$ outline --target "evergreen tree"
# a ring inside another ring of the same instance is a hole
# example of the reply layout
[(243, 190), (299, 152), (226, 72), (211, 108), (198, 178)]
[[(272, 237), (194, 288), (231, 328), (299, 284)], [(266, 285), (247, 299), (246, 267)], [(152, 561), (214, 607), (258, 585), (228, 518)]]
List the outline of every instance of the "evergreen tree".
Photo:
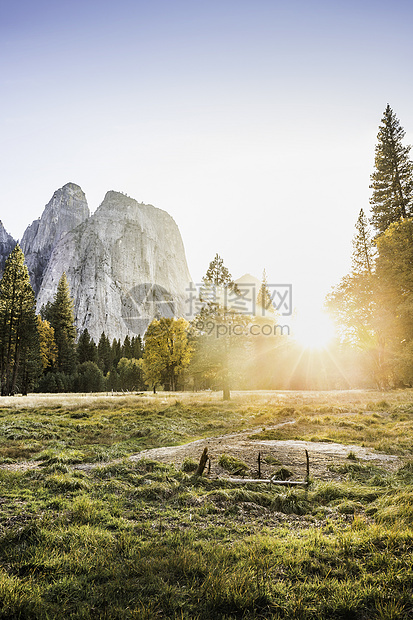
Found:
[(210, 263), (206, 273), (202, 279), (203, 283), (200, 296), (202, 302), (204, 302), (204, 314), (226, 311), (228, 304), (228, 297), (232, 294), (238, 294), (239, 290), (226, 266), (225, 266), (222, 258), (217, 253), (214, 258)]
[(18, 372), (17, 385), (20, 392), (24, 395), (33, 390), (43, 371), (41, 357), (39, 337), (37, 326), (37, 318), (34, 309), (28, 314), (26, 323), (22, 333), (20, 361)]
[(133, 356), (131, 340), (129, 336), (130, 335), (126, 335), (124, 342), (122, 346), (122, 357), (124, 357), (130, 360)]
[(59, 281), (56, 293), (53, 302), (43, 309), (43, 315), (50, 323), (54, 329), (55, 335), (55, 339), (58, 350), (58, 357), (57, 366), (58, 370), (67, 374), (71, 374), (75, 372), (76, 368), (76, 348), (75, 344), (76, 334), (76, 328), (74, 323), (73, 300), (71, 299), (69, 287), (65, 273), (63, 273)]
[(247, 318), (230, 309), (240, 292), (229, 271), (225, 266), (221, 257), (217, 253), (204, 276), (200, 297), (203, 307), (194, 321), (195, 331), (194, 339), (195, 353), (193, 367), (193, 372), (199, 376), (203, 375), (211, 381), (218, 380), (222, 388), (224, 400), (230, 400), (230, 385), (240, 367), (240, 352), (243, 348), (244, 342), (242, 335)]
[(31, 286), (27, 267), (24, 263), (24, 254), (17, 243), (14, 249), (6, 260), (4, 273), (0, 283), (0, 363), (1, 395), (13, 395), (18, 387), (25, 394), (41, 370), (41, 363), (39, 341), (35, 311), (35, 301), (34, 292)]
[(79, 364), (89, 361), (96, 363), (98, 355), (97, 354), (97, 347), (86, 328), (79, 337), (76, 350), (77, 352), (77, 359)]
[(385, 334), (384, 326), (388, 324), (389, 316), (388, 306), (382, 302), (381, 286), (375, 271), (375, 259), (370, 239), (367, 222), (362, 209), (356, 224), (356, 232), (353, 239), (352, 272), (344, 277), (326, 298), (326, 306), (336, 324), (342, 343), (349, 345), (361, 353), (361, 357), (366, 375), (381, 389), (389, 386), (389, 364), (388, 345)]
[(138, 337), (134, 336), (131, 341), (132, 353), (132, 358), (137, 359), (138, 359), (142, 358), (143, 354), (143, 348), (142, 339), (139, 333)]
[(122, 356), (122, 348), (119, 339), (113, 339), (111, 349), (112, 360), (113, 366), (114, 367), (116, 368)]
[(269, 316), (273, 318), (275, 317), (275, 312), (270, 293), (268, 286), (266, 272), (264, 268), (263, 272), (262, 281), (258, 294), (257, 298), (258, 312), (263, 316)]
[(112, 369), (113, 363), (113, 359), (111, 346), (108, 338), (103, 331), (99, 340), (97, 348), (98, 356), (98, 365), (100, 369), (101, 369), (105, 376)]
[(236, 286), (231, 275), (229, 271), (225, 266), (222, 258), (217, 253), (214, 258), (210, 263), (206, 273), (203, 279), (204, 284), (212, 284), (216, 286), (225, 286), (231, 288), (235, 288)]
[(374, 247), (371, 238), (368, 222), (363, 209), (361, 209), (359, 215), (356, 225), (356, 233), (352, 242), (353, 247), (352, 264), (353, 273), (366, 273), (371, 275), (373, 271), (374, 261)]
[(375, 151), (375, 169), (371, 177), (371, 188), (373, 192), (370, 201), (372, 213), (371, 222), (379, 235), (383, 233), (390, 224), (403, 218), (411, 217), (413, 213), (413, 167), (409, 156), (410, 146), (403, 146), (402, 142), (405, 133), (391, 107), (387, 105), (377, 137), (378, 141)]

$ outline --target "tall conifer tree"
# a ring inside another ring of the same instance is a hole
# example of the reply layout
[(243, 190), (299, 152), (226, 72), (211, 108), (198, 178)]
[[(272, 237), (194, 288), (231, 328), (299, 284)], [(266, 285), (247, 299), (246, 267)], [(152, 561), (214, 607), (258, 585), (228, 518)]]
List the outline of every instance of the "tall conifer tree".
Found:
[(268, 316), (274, 317), (275, 313), (273, 304), (271, 299), (271, 295), (268, 287), (266, 271), (264, 268), (261, 285), (258, 294), (257, 299), (257, 303), (259, 307), (259, 313), (263, 316), (270, 315)]
[(71, 374), (75, 372), (76, 368), (76, 348), (75, 344), (76, 336), (76, 328), (74, 323), (73, 300), (71, 299), (69, 287), (65, 273), (63, 273), (59, 281), (56, 293), (53, 302), (47, 306), (44, 313), (46, 318), (54, 328), (55, 340), (58, 350), (58, 357), (57, 366), (59, 370), (67, 374)]
[(248, 317), (238, 314), (232, 307), (240, 291), (220, 256), (217, 253), (210, 263), (203, 280), (203, 284), (200, 294), (200, 300), (203, 305), (195, 320), (195, 328), (198, 332), (196, 339), (194, 368), (200, 368), (196, 372), (210, 378), (217, 378), (222, 387), (224, 400), (230, 400), (230, 383), (235, 374), (234, 370), (236, 354), (236, 350), (240, 350), (244, 344), (245, 339), (240, 336), (232, 337), (234, 325), (237, 325), (236, 329), (240, 334)]
[(371, 183), (370, 187), (373, 191), (370, 201), (372, 213), (371, 221), (378, 234), (382, 233), (394, 222), (404, 218), (411, 217), (413, 213), (413, 166), (409, 156), (410, 146), (404, 146), (402, 143), (405, 133), (391, 107), (387, 105), (377, 137), (378, 141), (375, 151), (375, 169), (371, 177)]
[(0, 283), (0, 361), (1, 395), (13, 395), (18, 389), (25, 394), (41, 368), (39, 341), (35, 311), (35, 295), (30, 283), (28, 270), (24, 262), (24, 255), (18, 243), (7, 259), (3, 276)]
[(356, 225), (356, 232), (352, 242), (353, 247), (352, 262), (352, 268), (353, 272), (358, 274), (365, 273), (372, 274), (374, 262), (374, 247), (372, 241), (367, 218), (363, 209), (361, 209), (359, 215)]
[(98, 365), (104, 374), (105, 375), (111, 370), (113, 362), (113, 357), (110, 342), (108, 338), (104, 332), (102, 332), (99, 341), (97, 348), (98, 348)]

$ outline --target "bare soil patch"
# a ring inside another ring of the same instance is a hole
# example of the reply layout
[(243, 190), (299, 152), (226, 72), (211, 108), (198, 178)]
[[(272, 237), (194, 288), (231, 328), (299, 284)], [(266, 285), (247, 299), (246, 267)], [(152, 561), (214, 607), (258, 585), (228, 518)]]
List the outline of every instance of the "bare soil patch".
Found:
[(389, 471), (394, 471), (402, 465), (399, 457), (391, 455), (381, 454), (364, 447), (330, 442), (317, 442), (293, 440), (256, 440), (252, 439), (254, 431), (245, 432), (194, 441), (187, 444), (146, 450), (130, 457), (133, 462), (144, 458), (166, 463), (173, 463), (179, 468), (185, 459), (191, 459), (199, 461), (204, 448), (207, 447), (211, 463), (210, 477), (216, 477), (226, 473), (218, 464), (219, 458), (222, 454), (227, 454), (243, 461), (248, 465), (249, 469), (246, 475), (250, 477), (256, 475), (258, 468), (258, 455), (261, 454), (261, 477), (271, 477), (278, 468), (283, 467), (288, 468), (297, 480), (304, 479), (306, 475), (306, 450), (308, 451), (310, 462), (310, 476), (315, 479), (324, 480), (338, 479), (341, 477), (330, 470), (330, 466), (349, 462), (349, 455), (354, 456), (360, 464), (371, 464)]

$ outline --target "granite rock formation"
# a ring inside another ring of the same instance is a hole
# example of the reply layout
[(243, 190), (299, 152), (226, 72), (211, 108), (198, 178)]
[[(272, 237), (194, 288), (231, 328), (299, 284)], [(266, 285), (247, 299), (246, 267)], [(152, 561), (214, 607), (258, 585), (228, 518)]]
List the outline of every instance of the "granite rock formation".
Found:
[(72, 183), (69, 183), (55, 192), (52, 198), (45, 208), (41, 217), (33, 222), (26, 230), (21, 241), (21, 247), (24, 253), (34, 291), (37, 296), (40, 289), (44, 273), (48, 265), (53, 249), (64, 235), (89, 218), (90, 213), (85, 195), (80, 187)]
[(13, 238), (5, 229), (1, 221), (0, 222), (0, 278), (3, 274), (6, 260), (9, 255), (14, 248), (17, 242)]
[[(86, 328), (96, 342), (103, 331), (111, 339), (139, 334), (143, 335), (150, 321), (156, 316), (183, 316), (187, 314), (186, 291), (191, 280), (186, 261), (184, 248), (178, 227), (169, 214), (151, 205), (139, 203), (123, 194), (112, 191), (107, 193), (101, 205), (91, 217), (85, 217), (87, 212), (77, 187), (70, 184), (70, 188), (76, 188), (77, 199), (70, 202), (77, 218), (85, 220), (66, 232), (70, 224), (66, 207), (68, 203), (60, 197), (68, 195), (68, 186), (57, 191), (45, 211), (52, 210), (51, 204), (56, 205), (57, 223), (60, 218), (60, 208), (64, 213), (61, 227), (49, 228), (53, 232), (46, 236), (46, 224), (42, 230), (43, 217), (25, 232), (25, 247), (29, 248), (30, 269), (38, 287), (37, 308), (52, 300), (62, 273), (66, 272), (74, 303), (76, 322), (79, 333)], [(29, 238), (35, 240), (29, 244)]]

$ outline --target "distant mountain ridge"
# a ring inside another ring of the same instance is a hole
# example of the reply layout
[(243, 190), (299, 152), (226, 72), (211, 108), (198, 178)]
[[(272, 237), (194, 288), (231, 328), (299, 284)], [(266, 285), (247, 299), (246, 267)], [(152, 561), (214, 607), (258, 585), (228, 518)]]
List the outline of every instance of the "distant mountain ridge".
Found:
[[(66, 273), (74, 303), (75, 319), (79, 333), (86, 328), (97, 342), (103, 330), (110, 339), (143, 334), (151, 320), (158, 316), (186, 316), (186, 291), (191, 281), (180, 232), (173, 218), (166, 212), (153, 206), (140, 203), (121, 193), (109, 191), (98, 209), (91, 216), (85, 195), (79, 186), (69, 182), (54, 193), (39, 219), (34, 221), (25, 231), (21, 243), (37, 300), (37, 311), (44, 304), (52, 300), (62, 273)], [(5, 259), (16, 243), (0, 225), (0, 260)]]

